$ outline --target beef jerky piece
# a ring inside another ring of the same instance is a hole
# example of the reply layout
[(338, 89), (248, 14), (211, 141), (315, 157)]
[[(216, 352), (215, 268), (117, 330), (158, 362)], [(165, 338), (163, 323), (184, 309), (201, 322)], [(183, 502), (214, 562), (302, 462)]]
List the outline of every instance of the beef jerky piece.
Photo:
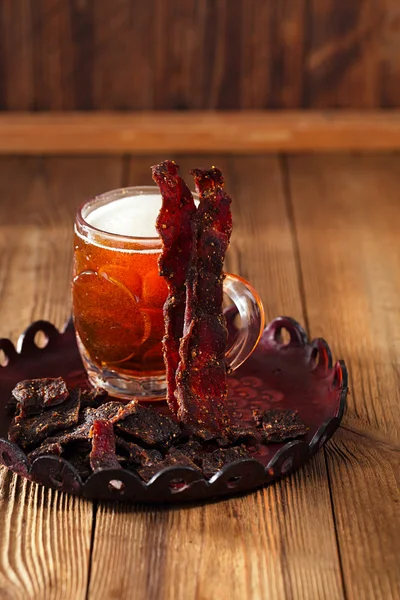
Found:
[(66, 445), (63, 452), (63, 456), (68, 460), (73, 456), (78, 454), (80, 455), (89, 457), (92, 446), (91, 440), (88, 437), (84, 440), (76, 440)]
[(191, 438), (203, 444), (213, 444), (219, 447), (229, 446), (231, 443), (229, 437), (220, 431), (219, 432), (211, 431), (200, 426), (193, 426), (191, 429)]
[(17, 400), (12, 396), (6, 404), (5, 407), (6, 414), (9, 416), (14, 416), (16, 412), (17, 402)]
[(176, 449), (196, 464), (201, 463), (201, 455), (203, 451), (203, 448), (201, 444), (195, 440), (190, 440), (183, 444), (176, 446)]
[(69, 462), (73, 466), (80, 476), (83, 481), (84, 481), (92, 474), (92, 470), (90, 465), (89, 454), (85, 455), (78, 453), (70, 456)]
[(87, 479), (91, 475), (92, 471), (90, 464), (89, 456), (91, 448), (91, 443), (87, 440), (85, 441), (78, 441), (70, 443), (64, 449), (63, 456), (77, 471), (82, 479), (83, 480)]
[(260, 432), (256, 428), (252, 427), (240, 426), (234, 425), (230, 428), (229, 435), (229, 439), (231, 444), (245, 443), (256, 442), (260, 440)]
[(74, 428), (65, 433), (47, 440), (49, 442), (58, 442), (62, 444), (67, 444), (76, 441), (84, 441), (88, 439), (91, 427), (96, 419), (103, 419), (115, 423), (131, 414), (136, 405), (136, 401), (132, 401), (127, 404), (116, 401), (111, 401), (101, 405), (97, 408), (86, 407), (80, 414), (78, 425)]
[(121, 467), (117, 459), (116, 452), (116, 448), (114, 431), (112, 422), (102, 419), (95, 419), (91, 428), (89, 437), (92, 439), (92, 449), (90, 453), (90, 464), (93, 471), (96, 471), (107, 468), (113, 468), (120, 469)]
[(90, 429), (96, 417), (96, 410), (92, 408), (86, 408), (81, 411), (77, 426), (56, 436), (53, 436), (46, 441), (49, 443), (58, 443), (65, 445), (74, 442), (83, 442), (87, 440), (89, 436)]
[(128, 403), (124, 403), (116, 401), (111, 401), (107, 403), (100, 405), (95, 411), (96, 419), (102, 419), (110, 421), (114, 424), (126, 418), (130, 415), (135, 413), (138, 405), (136, 399)]
[(202, 463), (202, 471), (205, 477), (210, 478), (221, 469), (224, 465), (242, 459), (251, 457), (245, 448), (241, 446), (231, 448), (214, 450), (216, 451), (204, 455)]
[(92, 470), (90, 466), (89, 456), (91, 445), (89, 442), (75, 442), (67, 445), (63, 453), (63, 458), (69, 462), (79, 474), (82, 480), (86, 479), (92, 474)]
[(88, 407), (97, 408), (108, 396), (108, 392), (101, 388), (94, 388), (90, 390), (81, 390), (81, 407), (84, 408)]
[(175, 448), (172, 448), (165, 457), (164, 459), (152, 462), (149, 463), (137, 470), (138, 473), (143, 480), (147, 482), (164, 468), (172, 466), (178, 466), (191, 467), (201, 473), (201, 471), (195, 463), (181, 452)]
[[(8, 437), (9, 440), (16, 443), (23, 448), (29, 448), (33, 446), (41, 444), (47, 437), (60, 430), (65, 430), (71, 428), (78, 423), (80, 404), (80, 390), (76, 389), (71, 392), (71, 396), (68, 401), (53, 408), (50, 408), (39, 415), (26, 418), (18, 415), (13, 420), (9, 428)], [(48, 440), (48, 443), (60, 441), (58, 440)]]
[(203, 427), (199, 424), (190, 425), (184, 424), (182, 429), (183, 437), (187, 437), (201, 443), (213, 442), (219, 434), (219, 432), (211, 431)]
[(140, 446), (132, 442), (130, 442), (116, 435), (116, 446), (118, 457), (118, 459), (123, 458), (127, 463), (135, 465), (140, 465), (141, 463), (140, 457), (143, 450)]
[(200, 204), (193, 221), (193, 234), (195, 242), (188, 272), (184, 329), (184, 333), (180, 345), (180, 361), (176, 376), (177, 386), (176, 395), (178, 402), (178, 419), (200, 430), (209, 430), (214, 433), (225, 433), (229, 425), (229, 419), (225, 403), (227, 395), (225, 352), (226, 354), (227, 334), (226, 322), (222, 312), (223, 288), (223, 262), (229, 243), (232, 226), (230, 207), (231, 200), (223, 189), (224, 183), (221, 170), (213, 168), (208, 171), (197, 170), (192, 171), (200, 197)]
[(305, 435), (308, 429), (301, 420), (297, 410), (289, 410), (283, 411), (270, 409), (263, 412), (257, 410), (253, 411), (253, 416), (258, 427), (262, 426), (262, 439), (263, 443), (276, 443), (296, 438)]
[(49, 444), (45, 442), (40, 446), (34, 450), (30, 452), (27, 456), (31, 463), (37, 458), (39, 457), (48, 455), (59, 456), (62, 454), (63, 450), (62, 445), (58, 443), (51, 443)]
[(158, 460), (162, 460), (162, 454), (157, 450), (151, 450), (145, 449), (134, 443), (117, 436), (116, 439), (116, 444), (117, 450), (123, 454), (126, 459), (128, 464), (145, 466), (145, 465)]
[(52, 379), (48, 378), (25, 380), (18, 383), (13, 389), (12, 394), (17, 402), (17, 407), (20, 416), (24, 417), (40, 413), (46, 408), (58, 405), (66, 401), (69, 396), (69, 391), (65, 382), (61, 377)]
[(254, 409), (252, 412), (254, 423), (255, 421), (256, 427), (261, 428), (262, 426), (263, 419), (263, 415), (265, 411), (263, 411), (259, 409)]
[(181, 437), (181, 430), (178, 424), (167, 416), (161, 415), (151, 408), (147, 408), (138, 404), (137, 403), (128, 417), (118, 421), (116, 425), (116, 430), (137, 440), (150, 447), (167, 448)]
[(183, 332), (187, 273), (189, 260), (192, 253), (193, 239), (191, 227), (192, 218), (196, 211), (192, 195), (186, 184), (178, 174), (178, 165), (172, 161), (165, 161), (152, 167), (152, 177), (159, 187), (162, 195), (162, 206), (156, 221), (156, 227), (162, 241), (162, 252), (159, 259), (159, 274), (165, 278), (168, 288), (168, 296), (164, 306), (165, 334), (163, 340), (163, 348), (167, 382), (167, 402), (173, 414), (177, 414), (177, 402), (175, 396), (176, 385), (175, 376), (179, 361), (179, 345)]

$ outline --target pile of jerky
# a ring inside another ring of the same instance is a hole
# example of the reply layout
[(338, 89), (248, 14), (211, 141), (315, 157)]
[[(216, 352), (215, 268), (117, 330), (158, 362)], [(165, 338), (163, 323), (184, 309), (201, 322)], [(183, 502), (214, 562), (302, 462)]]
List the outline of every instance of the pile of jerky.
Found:
[(209, 479), (226, 464), (240, 459), (254, 457), (248, 450), (249, 446), (279, 442), (305, 435), (307, 429), (301, 421), (296, 411), (254, 411), (255, 426), (237, 430), (229, 439), (217, 438), (211, 432), (207, 440), (200, 437), (180, 423), (134, 401), (127, 403), (109, 399), (106, 391), (99, 389), (70, 389), (62, 378), (22, 380), (13, 390), (10, 405), (15, 414), (8, 432), (8, 439), (17, 444), (26, 452), (31, 463), (39, 456), (49, 455), (62, 456), (72, 464), (84, 480), (93, 472), (106, 468), (126, 468), (135, 472), (146, 482), (164, 468), (170, 466), (190, 466)]

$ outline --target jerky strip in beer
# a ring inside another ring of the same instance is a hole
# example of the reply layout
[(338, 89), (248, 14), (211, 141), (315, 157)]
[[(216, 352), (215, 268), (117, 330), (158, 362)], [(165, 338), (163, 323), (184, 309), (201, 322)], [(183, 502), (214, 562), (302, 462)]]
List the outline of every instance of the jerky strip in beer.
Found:
[(18, 415), (14, 418), (10, 426), (8, 434), (8, 439), (23, 448), (29, 448), (33, 446), (41, 444), (48, 436), (60, 430), (70, 429), (78, 423), (80, 404), (80, 389), (74, 389), (71, 393), (70, 399), (62, 404), (44, 411), (39, 415), (29, 417), (25, 417)]
[(41, 413), (43, 409), (58, 405), (66, 401), (69, 396), (69, 392), (65, 381), (61, 377), (57, 378), (49, 378), (25, 380), (18, 383), (13, 389), (12, 394), (17, 402), (17, 408), (21, 417), (29, 416), (35, 414)]
[(92, 441), (92, 449), (90, 453), (90, 464), (93, 471), (97, 471), (106, 468), (114, 468), (119, 469), (121, 468), (116, 455), (116, 448), (115, 437), (112, 423), (104, 419), (98, 419), (94, 421), (90, 431), (90, 437)]
[(184, 330), (184, 334), (180, 344), (180, 361), (176, 377), (177, 384), (178, 418), (196, 431), (208, 430), (217, 433), (226, 433), (229, 423), (225, 402), (227, 395), (225, 351), (226, 353), (227, 331), (225, 319), (222, 312), (223, 288), (223, 264), (232, 229), (232, 221), (230, 209), (231, 200), (223, 189), (224, 183), (221, 171), (215, 168), (205, 171), (197, 169), (193, 171), (197, 190), (200, 196), (200, 204), (193, 221), (193, 230), (195, 242), (188, 272)]
[(168, 288), (168, 296), (164, 306), (165, 334), (163, 340), (163, 347), (167, 381), (167, 399), (169, 407), (173, 414), (177, 414), (177, 403), (175, 395), (176, 384), (175, 377), (179, 361), (179, 345), (183, 332), (183, 326), (185, 307), (186, 283), (188, 263), (192, 253), (193, 239), (191, 227), (192, 219), (196, 209), (191, 192), (184, 181), (178, 174), (178, 165), (172, 161), (165, 161), (152, 167), (152, 177), (159, 187), (162, 195), (162, 206), (156, 221), (156, 227), (162, 241), (162, 252), (159, 259), (159, 274), (165, 278)]

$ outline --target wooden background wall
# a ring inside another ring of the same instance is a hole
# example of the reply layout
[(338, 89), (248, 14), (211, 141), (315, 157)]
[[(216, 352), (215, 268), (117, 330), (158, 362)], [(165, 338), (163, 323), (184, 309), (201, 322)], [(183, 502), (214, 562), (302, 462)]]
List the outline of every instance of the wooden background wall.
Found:
[(400, 0), (0, 0), (0, 110), (13, 110), (246, 109), (342, 108), (357, 109), (400, 107)]

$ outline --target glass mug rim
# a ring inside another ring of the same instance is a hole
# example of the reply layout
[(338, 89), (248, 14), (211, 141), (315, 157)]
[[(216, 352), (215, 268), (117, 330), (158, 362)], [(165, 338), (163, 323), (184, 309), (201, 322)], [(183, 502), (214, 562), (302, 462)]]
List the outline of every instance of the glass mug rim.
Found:
[[(95, 196), (92, 198), (83, 202), (79, 207), (77, 211), (75, 223), (75, 230), (78, 234), (77, 227), (87, 235), (89, 231), (91, 231), (102, 238), (119, 243), (128, 243), (136, 242), (144, 245), (147, 249), (162, 250), (162, 242), (159, 236), (136, 236), (113, 233), (96, 227), (88, 222), (86, 218), (93, 210), (111, 203), (122, 198), (135, 196), (138, 198), (148, 195), (155, 195), (160, 196), (160, 208), (161, 206), (161, 194), (159, 188), (154, 185), (148, 185), (146, 186), (128, 186), (114, 189)], [(199, 199), (198, 193), (191, 191), (195, 200)]]

